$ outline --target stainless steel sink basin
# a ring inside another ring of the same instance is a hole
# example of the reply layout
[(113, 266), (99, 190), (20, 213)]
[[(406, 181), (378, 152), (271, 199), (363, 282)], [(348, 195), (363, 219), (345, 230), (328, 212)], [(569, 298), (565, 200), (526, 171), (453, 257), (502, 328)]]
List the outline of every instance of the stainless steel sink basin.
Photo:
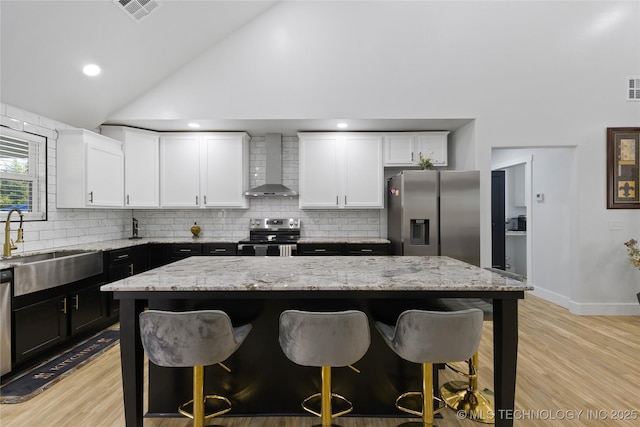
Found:
[(90, 253), (90, 252), (83, 250), (60, 250), (56, 251), (29, 255), (19, 256), (15, 256), (11, 258), (11, 262), (16, 262), (21, 264), (25, 264), (58, 258), (77, 255), (81, 254)]
[(39, 254), (13, 257), (11, 261), (18, 264), (14, 267), (14, 296), (19, 296), (70, 283), (103, 273), (103, 256), (101, 251), (66, 250), (58, 250)]

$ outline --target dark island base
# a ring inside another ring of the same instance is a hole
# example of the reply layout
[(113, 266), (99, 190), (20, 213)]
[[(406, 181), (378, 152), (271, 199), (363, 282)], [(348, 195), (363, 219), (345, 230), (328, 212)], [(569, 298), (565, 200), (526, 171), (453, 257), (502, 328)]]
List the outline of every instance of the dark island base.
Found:
[[(221, 309), (228, 313), (235, 324), (251, 322), (254, 328), (238, 351), (225, 362), (231, 374), (217, 365), (205, 367), (205, 394), (220, 394), (230, 399), (234, 407), (229, 416), (272, 415), (310, 415), (301, 409), (302, 399), (321, 390), (320, 368), (298, 366), (285, 357), (278, 343), (278, 321), (280, 313), (288, 308), (329, 311), (348, 309), (360, 309), (370, 317), (371, 345), (367, 353), (355, 366), (361, 373), (357, 373), (347, 367), (332, 369), (332, 390), (350, 400), (354, 405), (353, 415), (365, 416), (401, 417), (407, 415), (395, 409), (395, 399), (403, 392), (421, 390), (421, 365), (401, 360), (383, 341), (374, 325), (375, 319), (393, 324), (399, 313), (408, 308), (434, 308), (429, 300), (365, 300), (323, 299), (313, 300), (269, 299), (259, 300), (149, 300), (149, 308), (178, 311), (205, 309)], [(192, 371), (188, 368), (162, 368), (149, 363), (149, 389), (148, 416), (178, 416), (177, 407), (192, 398)]]

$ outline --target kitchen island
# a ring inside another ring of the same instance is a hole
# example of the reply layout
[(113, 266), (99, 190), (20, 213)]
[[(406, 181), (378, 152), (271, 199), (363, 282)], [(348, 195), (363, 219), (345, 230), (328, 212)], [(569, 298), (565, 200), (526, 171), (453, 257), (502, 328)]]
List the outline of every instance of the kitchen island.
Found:
[[(139, 336), (138, 314), (146, 307), (177, 310), (184, 309), (217, 308), (227, 309), (234, 322), (252, 321), (254, 328), (244, 344), (229, 361), (233, 372), (229, 376), (214, 365), (205, 375), (233, 400), (235, 415), (268, 414), (300, 414), (299, 402), (318, 388), (319, 373), (314, 369), (294, 365), (282, 355), (277, 342), (278, 314), (286, 308), (325, 309), (360, 308), (373, 320), (393, 318), (403, 308), (428, 308), (433, 299), (459, 297), (492, 299), (494, 308), (494, 382), (497, 426), (512, 426), (513, 420), (507, 416), (514, 407), (518, 330), (517, 302), (531, 286), (447, 257), (337, 257), (191, 257), (102, 287), (102, 291), (112, 291), (120, 302), (122, 371), (126, 425), (141, 427), (143, 414), (143, 351)], [(420, 367), (400, 360), (386, 347), (373, 327), (371, 332), (372, 346), (357, 366), (363, 371), (359, 376), (341, 369), (334, 377), (334, 386), (354, 403), (354, 414), (381, 416), (399, 416), (393, 406), (394, 398), (408, 387), (419, 387)], [(149, 413), (158, 415), (175, 413), (176, 404), (188, 400), (190, 389), (188, 373), (152, 366), (149, 373)], [(290, 387), (283, 384), (282, 378), (295, 378)]]

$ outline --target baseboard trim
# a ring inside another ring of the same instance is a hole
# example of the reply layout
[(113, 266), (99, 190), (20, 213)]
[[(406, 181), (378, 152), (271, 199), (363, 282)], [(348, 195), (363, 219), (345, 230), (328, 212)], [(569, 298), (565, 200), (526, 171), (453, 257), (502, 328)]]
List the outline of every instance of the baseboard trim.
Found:
[(640, 305), (635, 299), (628, 303), (581, 303), (571, 300), (570, 298), (548, 290), (536, 287), (532, 294), (545, 300), (566, 308), (572, 313), (578, 315), (600, 315), (617, 316), (640, 315)]

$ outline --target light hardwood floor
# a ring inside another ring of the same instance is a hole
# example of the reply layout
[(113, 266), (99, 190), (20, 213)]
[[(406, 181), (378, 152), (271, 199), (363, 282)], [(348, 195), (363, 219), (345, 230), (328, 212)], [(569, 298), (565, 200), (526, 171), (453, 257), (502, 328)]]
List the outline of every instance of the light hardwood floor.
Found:
[[(564, 309), (528, 294), (526, 299), (520, 302), (520, 336), (516, 400), (515, 425), (537, 427), (560, 426), (614, 426), (633, 427), (640, 423), (640, 316), (574, 316)], [(76, 427), (83, 426), (118, 427), (124, 426), (118, 346), (114, 346), (98, 359), (29, 401), (12, 405), (0, 405), (0, 427)], [(209, 422), (226, 427), (307, 427), (318, 423), (318, 419), (311, 417), (256, 417), (250, 418), (228, 417)], [(480, 352), (480, 388), (490, 387), (492, 375), (491, 324), (486, 322)], [(405, 418), (382, 419), (343, 417), (336, 422), (344, 427), (394, 427), (409, 420)], [(443, 418), (435, 424), (442, 427), (482, 426), (476, 422), (459, 419), (454, 411), (446, 410)], [(188, 419), (148, 419), (144, 421), (144, 427), (186, 427), (192, 425)], [(441, 374), (441, 383), (457, 377), (448, 370)], [(626, 416), (632, 419), (622, 420), (613, 419)]]

